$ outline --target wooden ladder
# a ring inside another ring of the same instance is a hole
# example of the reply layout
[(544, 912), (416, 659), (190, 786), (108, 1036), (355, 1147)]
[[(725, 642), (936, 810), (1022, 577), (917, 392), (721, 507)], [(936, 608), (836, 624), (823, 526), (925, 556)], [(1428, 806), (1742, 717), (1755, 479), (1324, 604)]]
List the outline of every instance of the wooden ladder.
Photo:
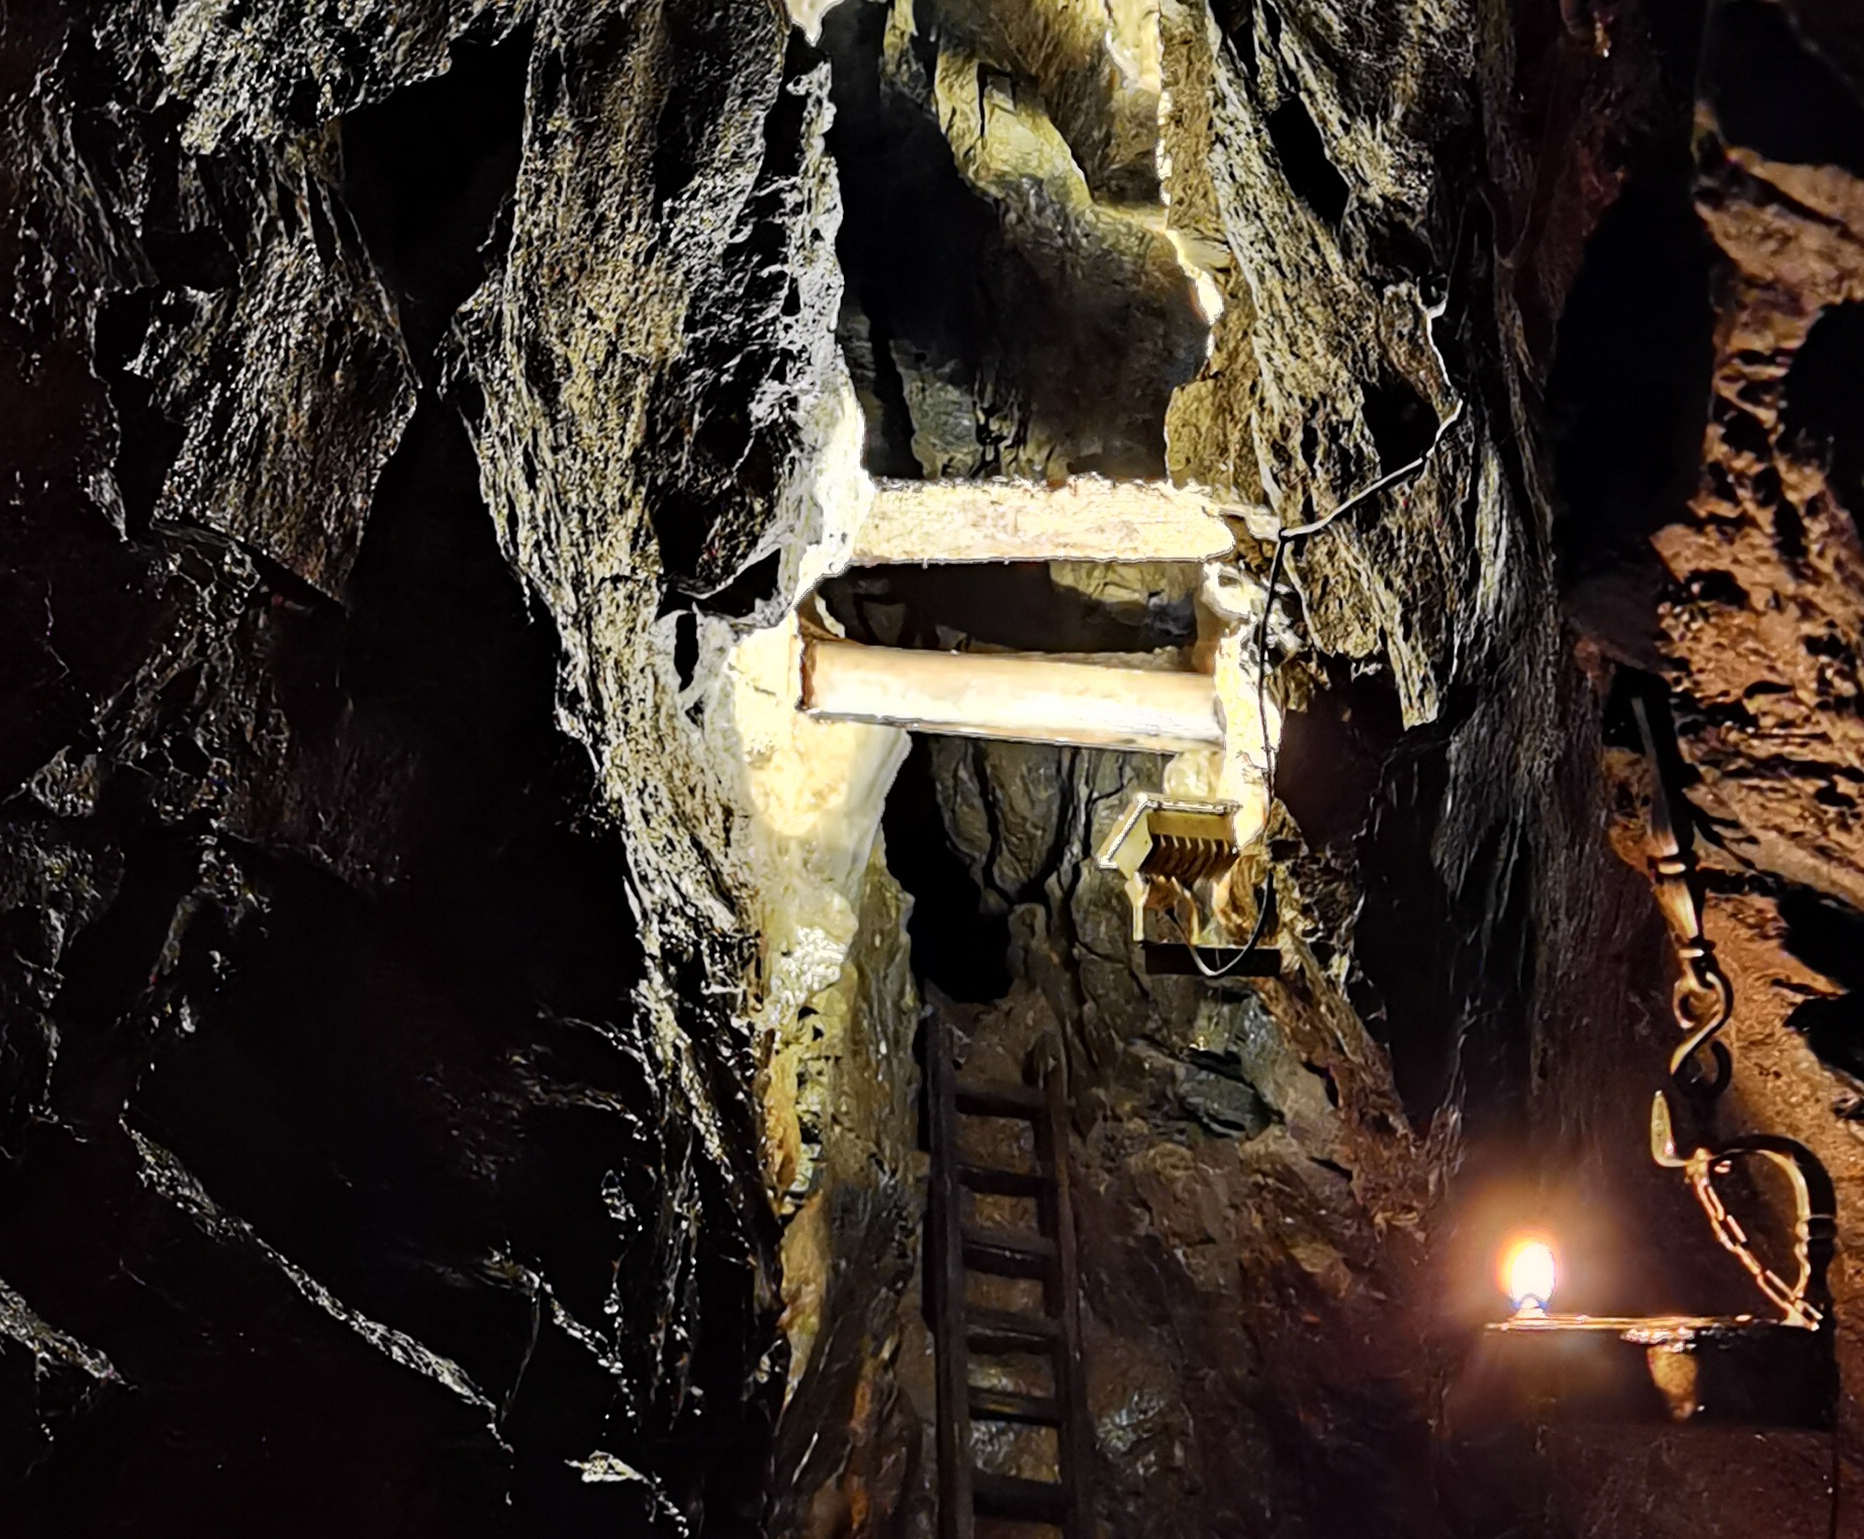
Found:
[[(1033, 1054), (1037, 1084), (972, 1080), (957, 1076), (950, 1025), (937, 1013), (929, 1021), (927, 1059), (931, 1162), (927, 1240), (938, 1380), (939, 1539), (973, 1539), (978, 1517), (1050, 1525), (1069, 1539), (1090, 1539), (1094, 1531), (1090, 1481), (1094, 1448), (1081, 1363), (1076, 1248), (1068, 1169), (1068, 1092), (1060, 1045), (1051, 1034)], [(991, 1473), (974, 1467), (970, 1440), (975, 1420), (1055, 1427), (1060, 1480), (1050, 1482)], [(1034, 1128), (1036, 1168), (1001, 1168), (967, 1162), (959, 1145), (959, 1115), (1022, 1120)], [(1049, 1396), (1012, 1393), (971, 1384), (971, 1359), (1015, 1354), (1047, 1357), (1054, 1391)], [(983, 1309), (967, 1304), (966, 1272), (1040, 1281), (1042, 1315)], [(962, 1193), (1034, 1200), (1040, 1232), (1023, 1234), (968, 1225), (963, 1219)]]

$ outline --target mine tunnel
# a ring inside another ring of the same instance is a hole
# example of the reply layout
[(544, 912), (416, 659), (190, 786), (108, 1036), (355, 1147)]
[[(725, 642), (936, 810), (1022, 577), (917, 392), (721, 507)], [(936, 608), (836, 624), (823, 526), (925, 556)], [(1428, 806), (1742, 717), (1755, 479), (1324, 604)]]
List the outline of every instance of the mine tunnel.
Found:
[(1155, 1539), (1864, 1539), (1864, 1274), (1851, 1264), (1864, 1160), (1864, 31), (1849, 0), (357, 0), (336, 6), (38, 0), (0, 21), (0, 451), (0, 1534), (28, 1539)]

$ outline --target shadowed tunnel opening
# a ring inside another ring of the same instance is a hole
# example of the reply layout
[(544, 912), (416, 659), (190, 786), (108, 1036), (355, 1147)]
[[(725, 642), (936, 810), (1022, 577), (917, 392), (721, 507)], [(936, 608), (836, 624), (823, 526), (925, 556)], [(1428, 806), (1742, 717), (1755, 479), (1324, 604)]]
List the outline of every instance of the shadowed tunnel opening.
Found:
[(1859, 528), (1864, 530), (1864, 302), (1837, 305), (1823, 312), (1793, 357), (1784, 386), (1783, 437), (1789, 446), (1826, 464), (1831, 491)]
[(1762, 0), (1730, 0), (1718, 8), (1708, 30), (1704, 61), (1704, 83), (1720, 129), (1730, 143), (1755, 149), (1770, 160), (1807, 165), (1833, 164), (1864, 176), (1864, 103), (1833, 66), (1807, 45), (1794, 23), (1791, 7)]
[(1298, 95), (1291, 95), (1266, 118), (1266, 128), (1286, 178), (1302, 201), (1331, 228), (1338, 229), (1351, 195), (1349, 184), (1331, 159), (1314, 119)]
[(1695, 486), (1707, 413), (1712, 359), (1711, 244), (1692, 203), (1693, 171), (1686, 153), (1675, 147), (1639, 171), (1604, 217), (1586, 249), (1583, 266), (1560, 319), (1547, 395), (1560, 512), (1554, 533), (1563, 583), (1569, 587), (1597, 574), (1653, 563), (1649, 536), (1680, 517)]
[[(1845, 991), (1835, 996), (1809, 1000), (1797, 1007), (1788, 1021), (1822, 1062), (1853, 1081), (1857, 1090), (1864, 1093), (1864, 914), (1802, 887), (1791, 891), (1780, 901), (1780, 913), (1787, 926), (1786, 945), (1803, 962), (1825, 975)], [(1846, 1115), (1864, 1119), (1864, 1104)]]
[(371, 257), (397, 298), (400, 323), (418, 365), (425, 367), (455, 310), (487, 276), (487, 257), (496, 256), (497, 224), (511, 194), (518, 170), (531, 46), (528, 27), (496, 45), (467, 37), (450, 45), (450, 68), (442, 75), (395, 92), (380, 103), (348, 115), (341, 122), (343, 195)]
[(940, 804), (928, 742), (917, 734), (888, 798), (882, 820), (888, 868), (915, 902), (908, 924), (914, 972), (953, 999), (962, 1002), (988, 1002), (1007, 994), (1012, 980), (1009, 965), (1010, 935), (1008, 914), (986, 910), (981, 889), (948, 834)]

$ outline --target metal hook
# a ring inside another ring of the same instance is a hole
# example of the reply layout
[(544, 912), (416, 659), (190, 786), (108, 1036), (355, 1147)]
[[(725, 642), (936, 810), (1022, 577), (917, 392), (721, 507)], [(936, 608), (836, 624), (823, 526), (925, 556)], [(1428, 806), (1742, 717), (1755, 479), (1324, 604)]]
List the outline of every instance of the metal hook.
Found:
[[(1678, 1153), (1668, 1101), (1660, 1091), (1653, 1099), (1650, 1128), (1652, 1157), (1659, 1166), (1683, 1170), (1720, 1244), (1740, 1261), (1764, 1296), (1780, 1310), (1785, 1324), (1816, 1330), (1822, 1323), (1830, 1301), (1826, 1275), (1836, 1248), (1836, 1193), (1829, 1172), (1811, 1150), (1794, 1139), (1768, 1134), (1745, 1135), (1715, 1146), (1700, 1146), (1686, 1155)], [(1762, 1261), (1749, 1244), (1747, 1234), (1714, 1187), (1714, 1176), (1727, 1173), (1734, 1159), (1749, 1157), (1765, 1158), (1788, 1177), (1795, 1199), (1794, 1255), (1798, 1274), (1790, 1283)]]

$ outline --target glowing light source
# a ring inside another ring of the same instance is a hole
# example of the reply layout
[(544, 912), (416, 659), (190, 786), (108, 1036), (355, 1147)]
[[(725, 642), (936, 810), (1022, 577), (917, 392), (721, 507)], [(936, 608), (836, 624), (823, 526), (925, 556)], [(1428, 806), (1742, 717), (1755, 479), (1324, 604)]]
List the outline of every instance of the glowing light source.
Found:
[[(1827, 1272), (1835, 1251), (1838, 1200), (1830, 1173), (1811, 1149), (1783, 1135), (1759, 1133), (1679, 1145), (1667, 1088), (1653, 1095), (1648, 1144), (1655, 1165), (1682, 1173), (1722, 1248), (1734, 1256), (1779, 1315), (1600, 1315), (1549, 1310), (1559, 1271), (1553, 1246), (1542, 1236), (1520, 1236), (1499, 1255), (1495, 1280), (1516, 1306), (1509, 1318), (1485, 1324), (1482, 1349), (1472, 1355), (1464, 1414), (1474, 1426), (1501, 1414), (1531, 1417), (1539, 1426), (1559, 1404), (1580, 1418), (1802, 1428), (1829, 1431), (1835, 1426), (1838, 1379)], [(1669, 1061), (1675, 1087), (1700, 1104), (1714, 1099), (1729, 1085), (1733, 1058), (1718, 1036), (1732, 1017), (1732, 989), (1716, 965), (1676, 822), (1646, 705), (1641, 696), (1633, 700), (1654, 785), (1648, 856), (1656, 897), (1672, 933), (1681, 974), (1672, 994), (1677, 1021), (1685, 1036)], [(1717, 1183), (1741, 1159), (1772, 1164), (1790, 1181), (1796, 1212), (1790, 1276), (1776, 1271), (1755, 1250)], [(1482, 1388), (1498, 1364), (1508, 1366), (1505, 1389)]]
[(1528, 1238), (1516, 1242), (1505, 1254), (1501, 1269), (1502, 1286), (1520, 1313), (1543, 1313), (1550, 1301), (1557, 1279), (1556, 1257), (1551, 1247), (1544, 1239)]

